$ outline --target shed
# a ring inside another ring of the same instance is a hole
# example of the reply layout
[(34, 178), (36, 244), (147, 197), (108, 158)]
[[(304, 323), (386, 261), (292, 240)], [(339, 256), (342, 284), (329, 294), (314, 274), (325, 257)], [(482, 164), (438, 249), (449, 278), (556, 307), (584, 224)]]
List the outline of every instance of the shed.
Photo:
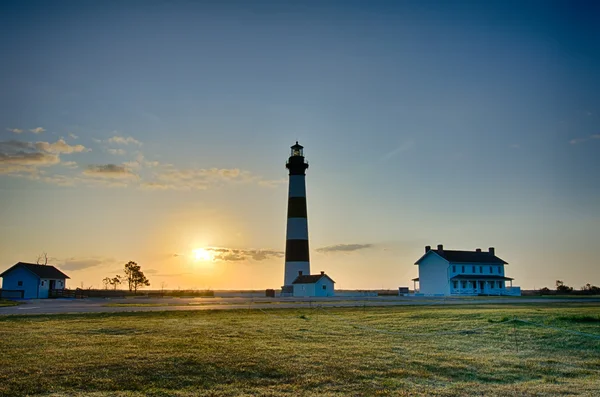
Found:
[(2, 286), (2, 290), (17, 291), (22, 291), (22, 298), (29, 299), (44, 298), (48, 298), (50, 289), (64, 289), (66, 286), (66, 279), (70, 278), (52, 265), (43, 265), (19, 262), (0, 274), (3, 279)]

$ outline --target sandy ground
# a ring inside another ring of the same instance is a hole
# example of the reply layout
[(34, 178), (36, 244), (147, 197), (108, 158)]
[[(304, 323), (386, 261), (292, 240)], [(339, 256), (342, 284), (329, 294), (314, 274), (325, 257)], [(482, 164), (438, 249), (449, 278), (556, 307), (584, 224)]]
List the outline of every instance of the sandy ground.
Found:
[[(302, 298), (255, 298), (239, 297), (217, 298), (141, 298), (111, 299), (96, 298), (78, 299), (40, 299), (23, 301), (20, 306), (0, 307), (0, 315), (51, 314), (151, 311), (216, 310), (251, 309), (302, 308), (309, 308), (318, 305), (325, 307), (399, 306), (406, 305), (457, 305), (480, 304), (553, 303), (600, 302), (600, 298), (590, 298), (586, 299), (576, 298), (562, 298), (558, 299), (529, 297), (451, 298), (429, 297), (364, 297)], [(109, 306), (113, 304), (138, 304), (143, 306)]]

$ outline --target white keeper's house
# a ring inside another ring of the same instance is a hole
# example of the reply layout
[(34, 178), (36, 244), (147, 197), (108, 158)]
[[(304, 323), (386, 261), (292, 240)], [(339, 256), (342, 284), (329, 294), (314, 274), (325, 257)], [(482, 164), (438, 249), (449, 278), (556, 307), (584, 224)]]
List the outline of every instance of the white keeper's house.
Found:
[[(520, 287), (512, 287), (513, 279), (505, 276), (505, 266), (509, 263), (496, 256), (494, 247), (490, 247), (488, 251), (483, 251), (479, 248), (474, 251), (445, 250), (442, 245), (438, 245), (436, 250), (429, 246), (425, 246), (425, 254), (414, 264), (419, 266), (419, 277), (412, 280), (415, 284), (415, 295), (461, 296), (486, 295), (500, 295), (521, 296)], [(505, 284), (509, 282), (509, 287)]]

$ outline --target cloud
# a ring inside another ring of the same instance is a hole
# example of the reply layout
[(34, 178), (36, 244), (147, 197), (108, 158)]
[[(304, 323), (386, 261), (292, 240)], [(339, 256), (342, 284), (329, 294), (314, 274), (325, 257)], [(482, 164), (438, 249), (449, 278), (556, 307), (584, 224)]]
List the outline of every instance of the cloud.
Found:
[(68, 136), (73, 139), (77, 139), (80, 138), (76, 135), (72, 133), (69, 133)]
[(284, 252), (275, 250), (265, 249), (239, 249), (215, 247), (204, 248), (212, 253), (214, 260), (232, 262), (248, 260), (261, 261), (276, 258), (281, 258), (284, 256)]
[(93, 177), (113, 179), (136, 179), (140, 177), (124, 166), (113, 164), (106, 164), (104, 165), (89, 165), (83, 172), (84, 175)]
[(52, 153), (64, 153), (71, 154), (69, 153), (89, 151), (91, 150), (86, 148), (82, 145), (70, 145), (66, 143), (63, 139), (58, 139), (55, 143), (43, 142), (36, 142), (35, 147), (39, 150)]
[(109, 144), (110, 143), (121, 144), (126, 145), (131, 143), (139, 146), (143, 144), (142, 143), (132, 137), (125, 137), (116, 135), (108, 139)]
[(153, 173), (153, 178), (145, 182), (142, 187), (146, 189), (159, 189), (163, 190), (167, 189), (178, 190), (205, 190), (210, 187), (221, 186), (225, 184), (255, 182), (260, 183), (263, 179), (253, 175), (248, 171), (241, 170), (236, 168), (230, 169), (221, 169), (217, 168), (203, 169), (180, 169), (170, 165), (163, 165), (161, 168)]
[(388, 160), (400, 153), (408, 151), (414, 148), (415, 144), (413, 140), (408, 140), (397, 147), (383, 156), (382, 156), (381, 160), (384, 161)]
[(585, 142), (589, 140), (598, 139), (600, 139), (600, 134), (592, 134), (587, 137), (583, 137), (571, 139), (569, 142), (572, 145), (574, 145)]
[(39, 134), (47, 130), (45, 130), (45, 129), (41, 127), (36, 127), (38, 128), (30, 129), (29, 131), (35, 134)]
[(99, 258), (79, 258), (71, 257), (73, 258), (66, 259), (63, 265), (60, 266), (61, 270), (74, 271), (80, 270), (92, 267), (95, 267), (108, 262), (112, 262), (112, 260), (103, 259)]
[(322, 253), (348, 252), (351, 252), (371, 248), (373, 247), (373, 244), (340, 244), (336, 245), (328, 246), (316, 249), (317, 252)]
[(22, 133), (23, 131), (22, 129), (14, 128), (10, 129), (12, 128), (7, 128), (7, 132), (8, 131), (18, 134)]
[(110, 148), (106, 150), (111, 154), (114, 155), (125, 155), (126, 153), (126, 151), (122, 149), (114, 149)]
[(76, 162), (72, 161), (68, 161), (64, 162), (61, 162), (61, 165), (66, 167), (69, 168), (73, 169), (78, 168), (78, 166)]
[(10, 174), (23, 172), (31, 174), (37, 171), (36, 167), (53, 165), (59, 163), (60, 159), (58, 154), (44, 150), (39, 145), (29, 142), (12, 140), (10, 141), (4, 141), (0, 142), (0, 174)]

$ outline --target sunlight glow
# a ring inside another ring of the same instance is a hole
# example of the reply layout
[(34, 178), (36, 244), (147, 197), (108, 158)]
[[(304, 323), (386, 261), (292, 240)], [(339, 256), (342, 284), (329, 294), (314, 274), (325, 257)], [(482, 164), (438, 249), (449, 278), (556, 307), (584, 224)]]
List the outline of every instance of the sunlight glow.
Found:
[(213, 260), (213, 256), (212, 253), (204, 248), (197, 248), (191, 251), (194, 259), (197, 261), (209, 261)]

